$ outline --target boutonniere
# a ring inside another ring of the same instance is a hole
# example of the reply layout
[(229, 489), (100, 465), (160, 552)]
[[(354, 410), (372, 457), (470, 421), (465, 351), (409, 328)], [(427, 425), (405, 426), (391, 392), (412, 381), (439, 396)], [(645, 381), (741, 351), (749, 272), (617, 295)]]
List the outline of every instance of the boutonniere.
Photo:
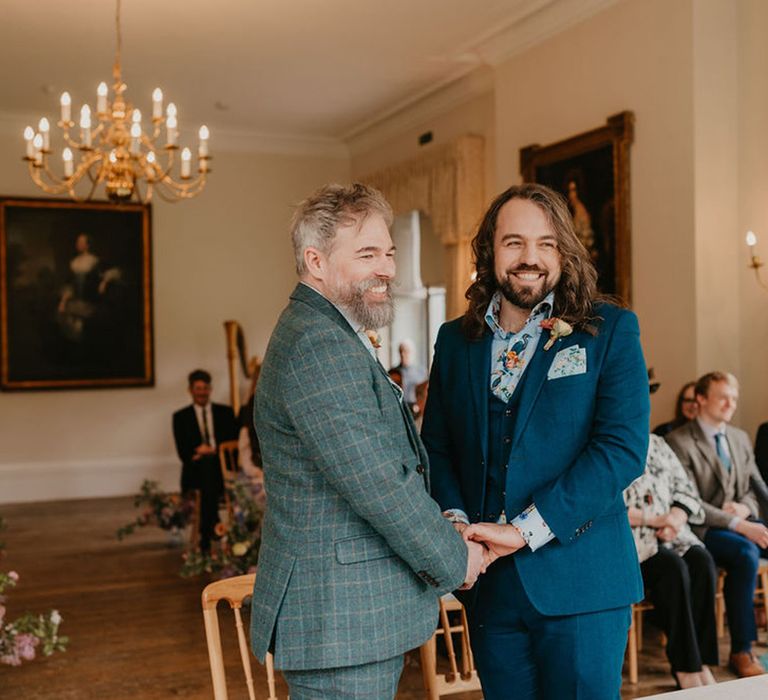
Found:
[(573, 332), (573, 327), (568, 323), (557, 317), (551, 317), (540, 322), (540, 326), (544, 329), (550, 331), (550, 336), (543, 349), (548, 350), (552, 347), (555, 341), (569, 335)]
[(379, 349), (381, 346), (381, 338), (376, 330), (372, 330), (366, 329), (364, 332), (368, 338), (375, 349)]

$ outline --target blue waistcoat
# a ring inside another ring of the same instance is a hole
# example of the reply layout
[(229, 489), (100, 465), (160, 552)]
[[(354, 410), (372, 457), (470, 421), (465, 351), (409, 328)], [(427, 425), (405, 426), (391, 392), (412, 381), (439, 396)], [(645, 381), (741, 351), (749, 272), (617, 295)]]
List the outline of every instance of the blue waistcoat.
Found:
[[(494, 395), (488, 382), (487, 391), (489, 404), (488, 419), (489, 434), (488, 439), (488, 465), (486, 478), (483, 521), (496, 522), (505, 507), (507, 468), (522, 388), (526, 376), (524, 372), (509, 401), (505, 402)], [(516, 517), (517, 513), (506, 513), (508, 518)]]

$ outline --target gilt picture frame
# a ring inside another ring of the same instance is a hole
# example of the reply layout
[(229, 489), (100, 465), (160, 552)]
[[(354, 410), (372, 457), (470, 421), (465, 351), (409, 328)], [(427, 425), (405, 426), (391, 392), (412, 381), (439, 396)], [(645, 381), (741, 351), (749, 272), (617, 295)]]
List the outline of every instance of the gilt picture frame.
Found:
[(618, 297), (629, 305), (631, 301), (630, 147), (634, 137), (634, 115), (630, 110), (608, 117), (605, 125), (545, 146), (535, 144), (520, 149), (520, 171), (524, 181), (544, 184), (561, 193), (567, 200), (577, 234), (587, 249), (598, 273), (598, 285), (601, 292)]
[(5, 391), (131, 387), (154, 385), (151, 229), (150, 205), (74, 202), (62, 200), (0, 197), (0, 387)]

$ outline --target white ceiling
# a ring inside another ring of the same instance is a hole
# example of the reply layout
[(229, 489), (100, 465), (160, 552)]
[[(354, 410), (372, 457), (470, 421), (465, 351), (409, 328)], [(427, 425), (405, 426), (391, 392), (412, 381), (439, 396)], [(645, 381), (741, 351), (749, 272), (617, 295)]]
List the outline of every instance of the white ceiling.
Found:
[[(502, 33), (536, 15), (560, 6), (566, 9), (583, 0), (284, 0), (122, 0), (122, 65), (128, 100), (148, 114), (153, 87), (162, 87), (167, 99), (177, 102), (181, 127), (205, 123), (228, 130), (313, 138), (344, 138), (486, 62), (482, 47), (498, 41)], [(3, 0), (0, 27), (0, 112), (58, 115), (58, 95), (66, 88), (73, 97), (73, 115), (84, 101), (95, 103), (95, 87), (102, 79), (110, 83), (115, 44), (115, 0)]]

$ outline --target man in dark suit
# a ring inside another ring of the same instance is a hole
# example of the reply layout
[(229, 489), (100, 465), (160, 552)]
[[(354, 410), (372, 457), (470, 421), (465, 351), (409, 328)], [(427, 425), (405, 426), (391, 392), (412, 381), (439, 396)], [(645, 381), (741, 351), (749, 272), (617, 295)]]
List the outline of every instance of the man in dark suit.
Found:
[(207, 371), (198, 369), (188, 375), (188, 384), (193, 403), (173, 413), (173, 434), (178, 455), (182, 463), (181, 482), (182, 493), (198, 488), (201, 493), (200, 536), (200, 546), (203, 551), (209, 551), (214, 528), (218, 520), (218, 503), (223, 491), (223, 480), (217, 452), (218, 445), (225, 441), (237, 439), (237, 424), (231, 407), (210, 402), (211, 388), (211, 376)]
[(613, 700), (619, 697), (622, 663), (630, 620), (630, 605), (643, 597), (643, 585), (621, 491), (643, 472), (648, 445), (649, 405), (648, 382), (635, 314), (598, 299), (595, 270), (576, 235), (565, 201), (549, 188), (528, 184), (510, 188), (492, 203), (473, 242), (478, 277), (467, 292), (470, 307), (464, 316), (442, 326), (438, 337), (422, 431), (433, 472), (432, 495), (466, 538), (482, 541), (499, 557), (470, 593), (460, 594), (467, 608), (473, 650), (486, 700), (525, 698)]
[(704, 526), (694, 530), (712, 554), (718, 566), (726, 570), (724, 594), (731, 638), (730, 668), (741, 677), (759, 675), (765, 672), (752, 653), (752, 642), (757, 639), (753, 602), (760, 556), (768, 556), (768, 528), (758, 520), (759, 508), (754, 485), (763, 490), (765, 486), (759, 474), (749, 438), (744, 431), (729, 425), (737, 406), (738, 398), (738, 383), (733, 375), (721, 372), (710, 372), (696, 381), (695, 394), (699, 409), (695, 419), (668, 434), (666, 438), (697, 487), (703, 503), (705, 514)]

